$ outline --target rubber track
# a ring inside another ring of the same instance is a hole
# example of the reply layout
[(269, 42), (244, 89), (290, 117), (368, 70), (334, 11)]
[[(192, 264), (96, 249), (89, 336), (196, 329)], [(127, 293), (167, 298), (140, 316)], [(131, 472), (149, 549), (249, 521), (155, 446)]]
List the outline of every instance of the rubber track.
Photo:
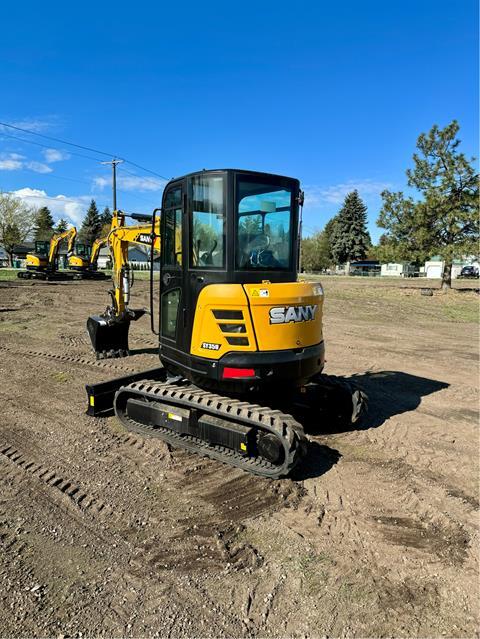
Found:
[[(242, 469), (253, 474), (274, 479), (287, 476), (305, 454), (307, 442), (302, 426), (290, 415), (275, 410), (207, 392), (192, 386), (183, 387), (172, 384), (143, 380), (122, 388), (117, 392), (115, 400), (115, 411), (117, 416), (127, 429), (149, 437), (156, 437), (176, 447), (181, 447), (190, 451)], [(258, 429), (275, 434), (282, 441), (285, 452), (285, 459), (282, 465), (277, 466), (261, 458), (246, 457), (229, 448), (217, 445), (212, 445), (205, 441), (189, 435), (181, 435), (172, 430), (162, 427), (152, 427), (137, 422), (128, 417), (125, 409), (128, 397), (140, 397), (153, 402), (159, 401), (176, 406), (199, 409), (203, 412), (236, 422), (254, 426)]]

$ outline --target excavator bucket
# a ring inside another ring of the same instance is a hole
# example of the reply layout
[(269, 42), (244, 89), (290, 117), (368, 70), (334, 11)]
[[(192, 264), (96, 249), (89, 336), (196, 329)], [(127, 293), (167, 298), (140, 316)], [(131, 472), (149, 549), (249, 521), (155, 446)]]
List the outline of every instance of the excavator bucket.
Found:
[(89, 316), (87, 323), (87, 328), (97, 359), (121, 357), (128, 356), (129, 352), (128, 339), (129, 328), (131, 320), (129, 317), (118, 319), (112, 319), (99, 315)]
[(135, 321), (145, 314), (145, 309), (129, 309), (128, 313), (121, 317), (111, 317), (107, 315), (94, 315), (89, 317), (87, 321), (87, 328), (97, 359), (124, 357), (129, 356), (128, 334), (131, 321)]

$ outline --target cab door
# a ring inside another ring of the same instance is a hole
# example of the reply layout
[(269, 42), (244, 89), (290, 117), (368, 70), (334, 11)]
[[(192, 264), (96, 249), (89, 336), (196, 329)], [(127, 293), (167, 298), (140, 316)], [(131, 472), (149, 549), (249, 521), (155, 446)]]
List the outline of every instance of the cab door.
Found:
[(184, 202), (184, 194), (183, 181), (169, 184), (164, 194), (160, 229), (161, 235), (160, 303), (160, 355), (174, 357), (174, 352), (182, 348), (183, 336), (184, 285), (183, 280), (184, 263), (183, 244)]

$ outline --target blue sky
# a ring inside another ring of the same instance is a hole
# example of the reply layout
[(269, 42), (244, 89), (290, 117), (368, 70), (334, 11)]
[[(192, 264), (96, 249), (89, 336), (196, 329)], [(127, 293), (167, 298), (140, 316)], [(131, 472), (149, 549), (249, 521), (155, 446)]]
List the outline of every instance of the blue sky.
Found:
[[(269, 0), (234, 2), (122, 2), (40, 3), (26, 0), (4, 6), (0, 44), (0, 121), (119, 155), (168, 178), (202, 168), (239, 167), (291, 175), (301, 180), (307, 195), (304, 217), (307, 233), (320, 228), (337, 212), (346, 193), (357, 187), (369, 208), (369, 226), (373, 239), (379, 238), (376, 224), (382, 188), (402, 189), (418, 134), (436, 123), (442, 126), (457, 118), (465, 153), (478, 155), (478, 21), (476, 0), (368, 0), (273, 2)], [(78, 224), (91, 196), (102, 206), (111, 202), (109, 169), (99, 162), (108, 158), (89, 153), (89, 159), (72, 155), (73, 149), (27, 134), (3, 129), (0, 133), (0, 190), (20, 193), (33, 205), (48, 204), (58, 219), (61, 215)], [(163, 179), (129, 165), (119, 168), (118, 206), (127, 210), (146, 211), (159, 204)], [(5, 133), (42, 144), (47, 148), (7, 137)]]

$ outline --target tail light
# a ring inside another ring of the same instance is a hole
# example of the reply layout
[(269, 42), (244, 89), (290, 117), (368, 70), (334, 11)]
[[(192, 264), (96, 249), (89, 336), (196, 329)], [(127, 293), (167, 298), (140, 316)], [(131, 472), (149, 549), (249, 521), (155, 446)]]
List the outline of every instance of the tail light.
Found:
[(242, 368), (224, 367), (222, 375), (223, 379), (238, 379), (255, 378), (255, 370), (252, 368)]

